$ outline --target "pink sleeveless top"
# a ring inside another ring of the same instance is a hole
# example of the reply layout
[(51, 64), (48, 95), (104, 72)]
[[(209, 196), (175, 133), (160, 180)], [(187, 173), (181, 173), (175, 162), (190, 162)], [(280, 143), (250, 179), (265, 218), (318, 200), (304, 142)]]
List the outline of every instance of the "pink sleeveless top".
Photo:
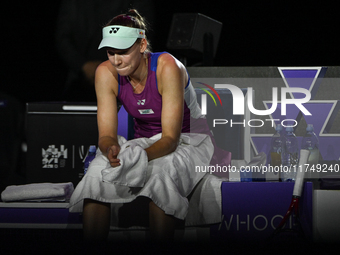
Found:
[[(159, 94), (156, 74), (158, 57), (165, 52), (159, 53), (151, 53), (148, 60), (148, 74), (146, 84), (144, 90), (139, 94), (135, 94), (127, 76), (118, 76), (119, 84), (118, 99), (122, 104), (126, 110), (134, 119), (135, 138), (146, 137), (150, 137), (162, 132), (161, 122), (162, 100), (162, 96)], [(199, 121), (191, 116), (191, 112), (185, 99), (184, 108), (184, 112), (182, 128), (182, 133), (194, 132), (190, 127), (193, 123)], [(203, 125), (199, 129), (195, 128), (195, 134), (199, 131), (206, 133), (209, 129), (208, 125), (203, 123), (207, 120), (201, 119)], [(189, 79), (186, 89), (193, 89)], [(199, 108), (197, 101), (194, 105), (195, 109)]]
[[(150, 53), (148, 60), (148, 74), (146, 84), (144, 90), (139, 94), (134, 94), (132, 86), (126, 76), (118, 76), (118, 99), (122, 104), (127, 112), (134, 118), (134, 124), (135, 138), (147, 137), (148, 138), (153, 136), (162, 132), (161, 122), (162, 102), (162, 96), (159, 94), (156, 74), (158, 57), (165, 52), (159, 53)], [(231, 160), (231, 153), (223, 150), (217, 147), (215, 141), (205, 118), (201, 115), (201, 111), (197, 101), (196, 94), (189, 78), (185, 89), (184, 112), (182, 128), (182, 133), (201, 133), (209, 135), (214, 145), (214, 154), (210, 164), (229, 165)]]

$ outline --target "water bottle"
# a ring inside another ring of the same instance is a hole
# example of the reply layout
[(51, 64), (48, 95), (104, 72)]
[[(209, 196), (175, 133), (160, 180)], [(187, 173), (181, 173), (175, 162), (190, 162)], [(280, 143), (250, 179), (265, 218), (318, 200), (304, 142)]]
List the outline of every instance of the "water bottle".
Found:
[(96, 154), (96, 146), (92, 145), (91, 145), (89, 149), (88, 155), (86, 157), (84, 161), (84, 175), (85, 175), (92, 160), (95, 158)]
[(302, 140), (302, 142), (301, 149), (305, 149), (310, 151), (310, 154), (306, 164), (308, 164), (307, 171), (305, 174), (305, 178), (308, 179), (318, 179), (316, 168), (319, 160), (319, 141), (317, 136), (314, 132), (314, 128), (312, 124), (308, 124), (306, 130), (306, 132)]
[(282, 160), (281, 179), (281, 181), (286, 182), (296, 181), (295, 180), (298, 169), (299, 154), (298, 141), (293, 131), (293, 127), (286, 127), (286, 132), (284, 142), (284, 147), (281, 160)]
[(284, 140), (283, 131), (282, 133), (283, 129), (282, 127), (279, 123), (277, 126), (276, 124), (276, 130), (274, 134), (271, 139), (270, 156), (271, 162), (270, 160), (270, 165), (273, 167), (280, 167), (282, 163), (281, 158), (283, 147)]

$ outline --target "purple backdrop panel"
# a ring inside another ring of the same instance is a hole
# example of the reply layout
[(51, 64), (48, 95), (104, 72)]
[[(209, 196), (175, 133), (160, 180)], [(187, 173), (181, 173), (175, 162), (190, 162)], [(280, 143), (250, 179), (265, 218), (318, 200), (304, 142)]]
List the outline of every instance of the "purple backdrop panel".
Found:
[[(294, 87), (300, 88), (304, 88), (308, 90), (312, 87), (313, 83), (318, 77), (317, 78), (318, 72), (318, 70), (314, 69), (309, 69), (304, 70), (300, 69), (295, 70), (293, 69), (285, 69), (287, 70), (282, 70), (282, 72), (289, 87), (293, 88)], [(296, 98), (302, 98), (305, 96), (299, 93), (293, 93), (295, 99)]]
[(0, 208), (0, 223), (5, 223), (10, 224), (8, 223), (19, 224), (82, 224), (81, 215), (78, 213), (69, 213), (68, 208), (10, 208)]
[[(285, 120), (283, 124), (283, 125), (287, 126), (295, 124), (294, 123), (293, 121), (287, 121), (293, 119), (295, 121), (300, 111), (299, 108), (295, 107), (297, 106), (292, 104), (287, 104), (286, 107), (286, 115), (281, 115), (282, 104), (278, 102), (276, 110), (272, 113), (272, 118), (275, 119), (279, 119), (279, 121), (274, 121), (278, 124), (282, 122), (281, 121)], [(272, 103), (267, 103), (267, 107), (271, 109)]]
[(119, 111), (118, 114), (118, 127), (117, 134), (126, 138), (127, 140), (128, 138), (128, 134), (129, 126), (128, 128), (129, 123), (128, 118), (128, 114), (123, 106), (122, 106)]
[[(280, 222), (287, 211), (292, 198), (294, 183), (266, 182), (258, 182), (238, 183), (224, 182), (222, 185), (222, 223), (211, 226), (211, 237), (213, 241), (233, 242), (234, 241), (265, 241), (273, 232)], [(312, 183), (305, 183), (303, 194), (300, 204), (300, 216), (305, 234), (312, 239)], [(293, 228), (293, 222), (291, 217), (284, 228)]]
[[(316, 76), (318, 70), (309, 69), (283, 69), (282, 72), (283, 73), (285, 78), (287, 79), (292, 78), (305, 78), (314, 79)], [(308, 87), (307, 89), (309, 89)]]

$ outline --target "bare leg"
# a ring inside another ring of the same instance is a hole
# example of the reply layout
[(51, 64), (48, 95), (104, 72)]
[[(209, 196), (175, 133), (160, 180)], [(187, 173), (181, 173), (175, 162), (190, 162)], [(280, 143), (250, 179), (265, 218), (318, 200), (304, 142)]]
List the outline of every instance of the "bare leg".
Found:
[(89, 199), (85, 199), (83, 209), (83, 223), (84, 239), (87, 241), (96, 242), (105, 241), (108, 237), (110, 226), (110, 213), (111, 211), (110, 204), (104, 203), (97, 201)]
[(149, 204), (149, 216), (150, 232), (150, 236), (154, 241), (163, 242), (171, 242), (174, 240), (174, 236), (176, 220), (173, 216), (166, 215), (164, 211), (158, 207), (155, 203), (151, 201)]

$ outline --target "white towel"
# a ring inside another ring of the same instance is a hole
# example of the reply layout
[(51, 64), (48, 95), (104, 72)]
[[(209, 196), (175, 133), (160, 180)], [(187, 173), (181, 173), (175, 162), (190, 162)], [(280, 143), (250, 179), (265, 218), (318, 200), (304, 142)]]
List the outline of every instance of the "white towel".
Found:
[(129, 141), (122, 145), (119, 153), (117, 157), (120, 161), (121, 165), (116, 167), (111, 167), (110, 163), (106, 157), (102, 155), (103, 160), (107, 162), (107, 167), (101, 171), (102, 175), (102, 181), (105, 182), (132, 187), (143, 187), (145, 183), (147, 170), (148, 166), (148, 160), (146, 152), (143, 147), (146, 146), (141, 146), (134, 141)]
[[(120, 160), (121, 165), (117, 167), (112, 167), (106, 156), (101, 155), (102, 159), (106, 162), (106, 167), (101, 171), (102, 175), (102, 181), (130, 187), (143, 187), (146, 181), (148, 166), (148, 160), (146, 152), (144, 149), (152, 145), (153, 143), (161, 138), (161, 133), (151, 138), (140, 138), (128, 141), (121, 145), (121, 150), (117, 156)], [(188, 135), (182, 134), (179, 143), (181, 145), (186, 145), (199, 146), (207, 137), (206, 135), (196, 134), (192, 134)], [(187, 166), (186, 160), (181, 159), (177, 164), (177, 168), (180, 167), (185, 170)], [(174, 158), (167, 156), (169, 157), (163, 157), (163, 162), (161, 162), (161, 167), (164, 167), (165, 160), (172, 162)], [(174, 166), (170, 168), (172, 172), (176, 171)]]
[(1, 193), (1, 197), (3, 202), (26, 201), (68, 201), (73, 193), (74, 189), (73, 183), (69, 182), (67, 183), (37, 183), (22, 185), (15, 185), (9, 186)]

